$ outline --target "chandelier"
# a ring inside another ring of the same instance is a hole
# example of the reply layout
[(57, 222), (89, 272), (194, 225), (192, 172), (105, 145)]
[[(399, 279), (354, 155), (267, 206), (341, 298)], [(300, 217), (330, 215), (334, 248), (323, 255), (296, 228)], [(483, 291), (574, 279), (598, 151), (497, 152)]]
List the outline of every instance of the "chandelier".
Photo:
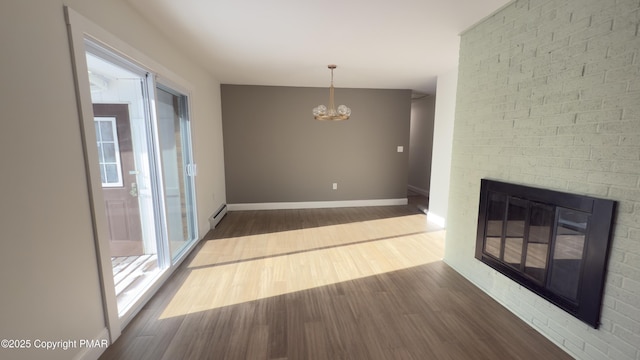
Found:
[(313, 109), (313, 115), (316, 120), (325, 120), (334, 121), (347, 120), (351, 114), (351, 109), (344, 105), (339, 105), (336, 112), (334, 98), (333, 74), (333, 70), (337, 68), (337, 65), (332, 64), (327, 66), (331, 71), (331, 82), (329, 90), (329, 103), (328, 108), (324, 105), (320, 105)]

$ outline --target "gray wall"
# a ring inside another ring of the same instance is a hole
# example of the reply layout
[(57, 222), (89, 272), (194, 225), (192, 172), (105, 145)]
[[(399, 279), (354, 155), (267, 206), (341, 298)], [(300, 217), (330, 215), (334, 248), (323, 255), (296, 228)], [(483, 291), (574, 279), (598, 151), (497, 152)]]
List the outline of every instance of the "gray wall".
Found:
[(433, 143), (434, 118), (435, 104), (436, 98), (432, 94), (425, 97), (416, 96), (418, 97), (412, 101), (409, 155), (409, 167), (408, 184), (410, 189), (428, 196), (430, 187), (432, 153)]
[[(461, 36), (458, 88), (454, 136), (445, 261), (535, 328), (553, 340), (577, 359), (640, 359), (640, 62), (640, 37), (638, 31), (640, 5), (637, 1), (567, 0), (518, 0)], [(595, 330), (474, 259), (480, 180), (484, 177), (617, 200), (618, 204), (602, 308), (601, 326)]]
[[(353, 110), (350, 120), (339, 122), (315, 121), (311, 113), (312, 107), (328, 103), (328, 89), (237, 85), (221, 85), (227, 202), (232, 204), (251, 203), (332, 201), (406, 198), (411, 95), (408, 90), (335, 89), (336, 105), (345, 104)], [(404, 146), (404, 152), (398, 154), (396, 146)], [(334, 182), (338, 184), (338, 190), (331, 190)]]

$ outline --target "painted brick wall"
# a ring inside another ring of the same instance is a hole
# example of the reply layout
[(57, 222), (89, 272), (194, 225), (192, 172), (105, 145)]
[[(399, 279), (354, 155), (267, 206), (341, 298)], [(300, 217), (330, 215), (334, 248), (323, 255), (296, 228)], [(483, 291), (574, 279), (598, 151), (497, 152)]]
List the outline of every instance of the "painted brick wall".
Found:
[[(445, 261), (534, 327), (578, 359), (611, 359), (640, 360), (640, 0), (518, 0), (463, 34), (461, 40), (458, 88), (453, 150)], [(600, 328), (596, 330), (584, 324), (474, 259), (480, 180), (484, 177), (612, 199), (619, 202), (609, 266)]]

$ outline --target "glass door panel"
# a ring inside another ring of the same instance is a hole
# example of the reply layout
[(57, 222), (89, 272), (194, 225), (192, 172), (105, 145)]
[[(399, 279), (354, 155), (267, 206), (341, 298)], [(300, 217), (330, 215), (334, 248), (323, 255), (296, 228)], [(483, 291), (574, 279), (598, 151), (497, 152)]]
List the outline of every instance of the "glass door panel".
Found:
[(552, 255), (549, 288), (556, 293), (574, 301), (576, 300), (579, 288), (579, 281), (584, 255), (584, 248), (587, 230), (587, 224), (589, 220), (589, 214), (574, 210), (562, 208), (558, 208), (555, 242)]
[(163, 267), (159, 261), (157, 225), (160, 221), (153, 192), (153, 151), (149, 125), (150, 117), (146, 73), (130, 67), (114, 55), (106, 52), (88, 41), (86, 55), (93, 107), (98, 163), (100, 168), (106, 221), (109, 233), (109, 246), (119, 315), (125, 313), (160, 273)]
[(547, 268), (547, 260), (549, 248), (549, 243), (554, 220), (554, 212), (551, 206), (540, 204), (533, 204), (531, 208), (527, 243), (525, 267), (525, 272), (540, 283), (543, 284), (545, 279), (545, 275)]
[(520, 199), (514, 197), (510, 197), (508, 206), (506, 232), (504, 254), (504, 261), (510, 265), (518, 269), (520, 268), (522, 261), (523, 244), (528, 210), (528, 201)]
[(156, 109), (163, 180), (169, 248), (172, 260), (175, 261), (197, 237), (196, 225), (193, 176), (195, 175), (195, 167), (191, 160), (190, 129), (187, 105), (187, 97), (167, 87), (159, 85), (156, 90)]
[(485, 253), (489, 254), (501, 260), (504, 219), (506, 214), (506, 198), (503, 194), (493, 193), (493, 192), (489, 194), (490, 198), (487, 213), (486, 236), (484, 247)]

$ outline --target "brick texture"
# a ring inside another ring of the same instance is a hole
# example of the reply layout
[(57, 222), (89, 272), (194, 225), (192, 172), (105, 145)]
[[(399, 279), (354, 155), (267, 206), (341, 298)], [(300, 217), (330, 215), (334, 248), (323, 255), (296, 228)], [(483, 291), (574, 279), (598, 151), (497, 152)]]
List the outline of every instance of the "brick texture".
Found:
[[(577, 359), (605, 359), (640, 360), (640, 0), (518, 0), (461, 35), (458, 86), (445, 261)], [(519, 287), (474, 259), (480, 178), (490, 178), (617, 200), (618, 204), (600, 327), (593, 329), (525, 289)]]

